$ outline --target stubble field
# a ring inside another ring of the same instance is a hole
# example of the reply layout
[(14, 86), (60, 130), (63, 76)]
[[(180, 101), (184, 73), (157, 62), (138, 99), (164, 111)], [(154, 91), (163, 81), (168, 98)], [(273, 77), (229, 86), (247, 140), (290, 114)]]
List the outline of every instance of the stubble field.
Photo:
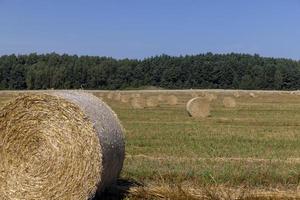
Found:
[[(123, 91), (119, 92), (99, 91), (90, 91), (109, 104), (118, 115), (126, 131), (126, 158), (120, 180), (117, 185), (113, 186), (100, 198), (115, 199), (121, 198), (130, 199), (249, 199), (291, 199), (300, 198), (300, 192), (298, 188), (300, 181), (300, 94), (288, 92), (278, 92), (274, 91), (262, 92), (211, 90), (187, 90), (183, 91)], [(211, 116), (203, 119), (197, 119), (189, 117), (185, 109), (186, 102), (194, 96), (204, 96), (209, 93), (218, 98), (211, 102)], [(138, 109), (133, 109), (129, 102), (125, 103), (119, 100), (120, 95), (134, 96), (139, 93), (143, 98), (175, 95), (179, 102), (175, 105), (170, 105), (162, 99), (157, 106)], [(0, 93), (0, 108), (20, 92), (4, 91)], [(237, 104), (235, 108), (225, 108), (222, 103), (223, 97), (234, 97)]]

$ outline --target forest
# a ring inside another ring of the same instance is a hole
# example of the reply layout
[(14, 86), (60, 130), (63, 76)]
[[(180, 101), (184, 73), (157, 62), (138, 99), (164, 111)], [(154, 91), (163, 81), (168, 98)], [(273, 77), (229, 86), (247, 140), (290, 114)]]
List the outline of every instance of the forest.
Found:
[(194, 55), (176, 56), (160, 55), (139, 60), (137, 59), (115, 59), (110, 57), (88, 56), (82, 56), (52, 53), (46, 54), (39, 54), (33, 53), (26, 55), (4, 55), (0, 57), (0, 89), (18, 90), (25, 89), (31, 90), (42, 89), (132, 89), (145, 88), (151, 86), (168, 89), (248, 89), (279, 90), (293, 90), (300, 89), (300, 61), (288, 59), (262, 57), (256, 54), (253, 55), (232, 53), (228, 54), (216, 54), (210, 53)]

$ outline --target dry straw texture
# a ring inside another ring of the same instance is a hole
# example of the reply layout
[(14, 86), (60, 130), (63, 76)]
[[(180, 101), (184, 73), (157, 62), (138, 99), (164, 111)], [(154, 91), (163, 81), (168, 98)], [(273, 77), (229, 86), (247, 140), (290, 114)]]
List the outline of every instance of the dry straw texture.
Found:
[(249, 96), (253, 98), (257, 97), (256, 96), (256, 94), (255, 94), (251, 92), (250, 94), (249, 92)]
[(234, 95), (233, 93), (234, 97), (239, 98), (241, 96), (239, 92), (234, 92)]
[(54, 92), (46, 94), (34, 94), (21, 96), (6, 105), (0, 113), (0, 195), (1, 199), (10, 200), (24, 199), (29, 200), (68, 200), (72, 199), (81, 200), (86, 200), (93, 197), (97, 191), (101, 190), (116, 180), (122, 168), (124, 157), (124, 148), (123, 129), (113, 111), (105, 104), (93, 95), (75, 92)]
[(167, 104), (173, 106), (178, 104), (178, 99), (175, 95), (171, 95), (166, 97)]
[(166, 97), (164, 95), (160, 94), (157, 96), (158, 101), (163, 102), (164, 102)]
[(209, 93), (205, 93), (205, 98), (209, 100), (211, 103), (211, 101), (215, 101), (217, 98), (218, 97), (214, 94)]
[(116, 101), (120, 101), (121, 99), (121, 93), (120, 92), (116, 92), (114, 95), (114, 100)]
[(204, 118), (210, 116), (210, 103), (208, 99), (199, 97), (196, 97), (188, 101), (187, 106), (186, 104), (186, 109), (189, 115), (189, 116), (197, 118)]
[(121, 101), (122, 103), (126, 103), (130, 102), (131, 96), (129, 95), (124, 94), (122, 95), (121, 96)]
[(232, 108), (236, 107), (236, 102), (234, 98), (230, 97), (224, 97), (223, 102), (224, 107), (228, 108)]
[(109, 99), (112, 99), (114, 95), (114, 93), (113, 92), (109, 92), (107, 95), (108, 100)]
[(136, 98), (132, 98), (131, 103), (132, 108), (137, 109), (141, 109), (145, 108), (146, 104), (145, 106), (145, 99), (142, 97), (134, 97)]
[(151, 96), (147, 98), (146, 101), (146, 106), (149, 107), (157, 107), (159, 105), (159, 101), (157, 97), (155, 96)]

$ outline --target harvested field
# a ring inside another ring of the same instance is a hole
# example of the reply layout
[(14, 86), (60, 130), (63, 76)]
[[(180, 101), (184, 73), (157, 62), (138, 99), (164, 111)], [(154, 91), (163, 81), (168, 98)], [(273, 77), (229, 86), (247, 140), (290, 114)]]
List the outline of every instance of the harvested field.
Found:
[[(137, 94), (145, 99), (151, 96), (166, 96), (174, 95), (178, 98), (176, 105), (170, 105), (166, 102), (162, 102), (159, 107), (140, 109), (132, 109), (131, 105), (116, 101), (107, 98), (108, 91), (93, 91), (94, 95), (105, 92), (104, 99), (118, 115), (126, 130), (126, 158), (120, 181), (109, 189), (101, 199), (120, 195), (129, 199), (231, 199), (235, 197), (242, 199), (299, 199), (300, 168), (300, 96), (290, 92), (264, 91), (238, 91), (239, 97), (235, 99), (238, 106), (233, 109), (223, 107), (223, 99), (227, 96), (233, 96), (236, 91), (224, 90), (183, 90), (185, 91), (175, 90), (173, 91), (120, 91), (121, 95), (125, 94), (135, 98)], [(219, 97), (211, 103), (211, 117), (198, 119), (189, 117), (185, 109), (186, 103), (191, 97), (191, 92), (198, 94), (210, 93)], [(0, 105), (10, 100), (10, 94), (0, 92)], [(251, 97), (250, 93), (256, 94), (255, 98)]]
[(227, 108), (232, 108), (236, 107), (236, 100), (234, 98), (230, 97), (224, 97), (223, 102), (224, 107)]

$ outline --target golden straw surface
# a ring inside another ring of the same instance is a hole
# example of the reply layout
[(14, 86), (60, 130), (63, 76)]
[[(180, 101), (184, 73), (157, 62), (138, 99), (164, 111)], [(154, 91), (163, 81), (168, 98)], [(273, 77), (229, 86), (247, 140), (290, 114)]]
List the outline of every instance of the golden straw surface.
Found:
[(15, 200), (23, 199), (27, 200), (72, 199), (85, 200), (93, 197), (98, 189), (99, 192), (106, 186), (115, 180), (119, 174), (124, 160), (124, 152), (123, 129), (114, 113), (108, 106), (92, 95), (76, 92), (54, 92), (46, 94), (39, 94), (23, 95), (6, 105), (0, 113), (0, 199)]
[(210, 116), (210, 103), (209, 99), (200, 97), (196, 97), (188, 101), (187, 106), (186, 104), (186, 109), (189, 115), (189, 116), (197, 118), (204, 118)]

